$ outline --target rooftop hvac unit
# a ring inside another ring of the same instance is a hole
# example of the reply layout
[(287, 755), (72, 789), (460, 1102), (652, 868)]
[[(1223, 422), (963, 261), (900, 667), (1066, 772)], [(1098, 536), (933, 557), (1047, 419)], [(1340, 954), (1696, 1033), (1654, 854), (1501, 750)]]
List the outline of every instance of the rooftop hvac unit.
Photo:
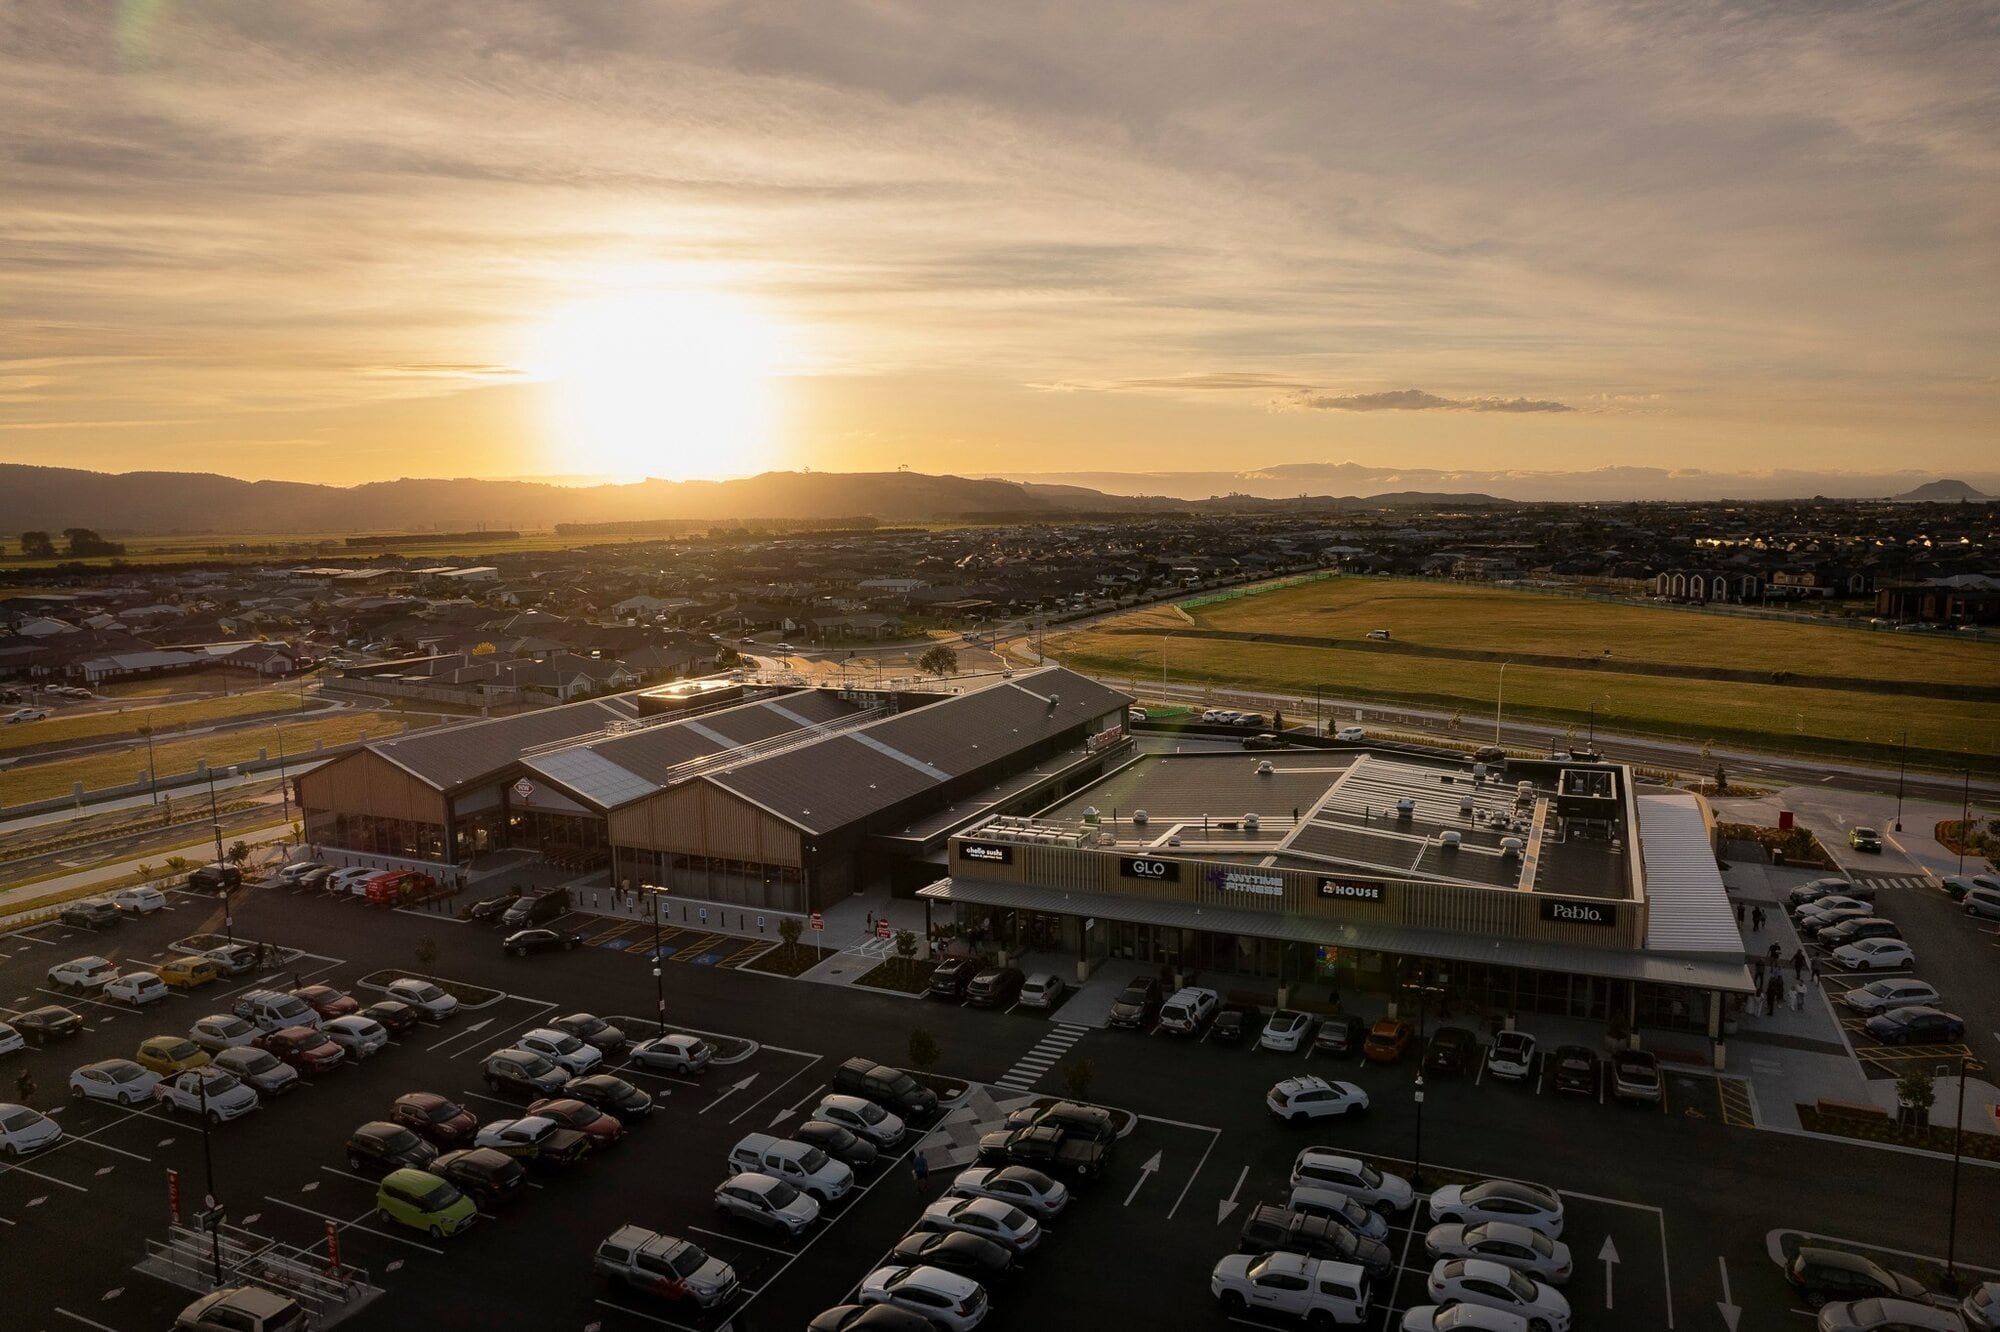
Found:
[(1261, 821), (1259, 815), (1255, 813), (1246, 813), (1241, 820), (1246, 831), (1254, 831), (1258, 829)]
[(1167, 845), (1171, 847), (1178, 847), (1182, 844), (1181, 837), (1177, 833), (1172, 835), (1168, 838)]
[(1098, 844), (1104, 846), (1114, 845), (1116, 841), (1115, 835), (1108, 830), (1098, 833)]
[(1482, 762), (1477, 762), (1472, 765), (1472, 774), (1475, 780), (1483, 779), (1487, 772), (1487, 765)]
[(1473, 813), (1474, 807), (1471, 798), (1465, 798), (1460, 801), (1459, 808), (1459, 812), (1462, 817), (1470, 817)]
[(1406, 820), (1413, 817), (1414, 804), (1412, 800), (1408, 798), (1397, 799), (1395, 806), (1397, 817)]
[(1459, 848), (1461, 841), (1461, 835), (1456, 831), (1446, 831), (1439, 836), (1442, 849), (1455, 851)]
[(1258, 775), (1272, 775), (1275, 771), (1273, 763), (1267, 759), (1259, 762), (1255, 770)]
[(1131, 820), (1134, 824), (1141, 825), (1147, 824), (1149, 820), (1149, 816), (1146, 810), (1142, 809), (1134, 810), (1131, 816)]
[(1514, 836), (1509, 836), (1502, 839), (1500, 845), (1503, 857), (1512, 858), (1518, 858), (1524, 849), (1526, 843), (1521, 838)]

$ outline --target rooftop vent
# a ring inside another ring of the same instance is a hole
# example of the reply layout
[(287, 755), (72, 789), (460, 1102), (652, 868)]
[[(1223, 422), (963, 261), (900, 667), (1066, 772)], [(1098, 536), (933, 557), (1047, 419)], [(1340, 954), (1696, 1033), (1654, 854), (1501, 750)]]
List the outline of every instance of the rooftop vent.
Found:
[(1475, 780), (1483, 779), (1487, 772), (1487, 765), (1482, 762), (1477, 762), (1472, 765), (1472, 773)]
[(1137, 825), (1146, 825), (1150, 819), (1147, 811), (1143, 809), (1134, 810), (1131, 816), (1131, 821)]
[(1414, 805), (1412, 799), (1404, 798), (1396, 801), (1396, 814), (1399, 819), (1409, 819), (1413, 817)]
[(1245, 814), (1242, 819), (1243, 828), (1247, 831), (1256, 831), (1260, 825), (1260, 816), (1254, 812)]
[(1469, 817), (1473, 814), (1474, 808), (1473, 801), (1469, 798), (1465, 798), (1460, 800), (1459, 809), (1459, 814), (1463, 817)]
[(1502, 839), (1500, 844), (1503, 857), (1510, 858), (1518, 858), (1524, 849), (1525, 843), (1522, 838), (1515, 836), (1509, 836)]
[(1439, 836), (1442, 849), (1454, 851), (1459, 848), (1461, 841), (1461, 835), (1456, 831), (1446, 831)]
[(1255, 770), (1258, 775), (1270, 775), (1274, 774), (1275, 770), (1273, 763), (1267, 759), (1259, 762)]

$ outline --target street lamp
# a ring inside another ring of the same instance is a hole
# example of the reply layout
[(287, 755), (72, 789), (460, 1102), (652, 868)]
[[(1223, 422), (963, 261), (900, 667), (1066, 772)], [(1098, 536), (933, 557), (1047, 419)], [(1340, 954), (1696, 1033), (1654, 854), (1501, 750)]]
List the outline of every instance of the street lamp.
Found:
[(212, 1125), (208, 1105), (208, 1069), (198, 1070), (198, 1081), (206, 1179), (204, 1219), (210, 1230), (212, 1238), (212, 1259), (215, 1285), (220, 1288), (223, 1281), (221, 1260), (219, 1208), (215, 1198), (215, 1184), (211, 1132)]
[(141, 724), (138, 729), (145, 739), (148, 753), (148, 778), (151, 803), (156, 806), (159, 802), (153, 743), (154, 726), (148, 724)]
[(1501, 728), (1502, 706), (1504, 695), (1504, 674), (1510, 662), (1503, 662), (1499, 668), (1498, 684), (1496, 690), (1496, 703), (1494, 744), (1498, 747), (1501, 743)]
[[(1955, 1270), (1955, 1249), (1957, 1208), (1963, 1127), (1964, 1097), (1967, 1057), (1963, 1054), (1959, 1054), (1957, 1075), (1958, 1081), (1957, 1108), (1954, 1122), (1952, 1166), (1945, 1279), (1947, 1291), (1957, 1292), (1958, 1276)], [(1939, 1066), (1938, 1075), (1948, 1072), (1949, 1066)]]
[(230, 906), (227, 877), (228, 867), (223, 849), (222, 830), (217, 810), (213, 769), (207, 771), (207, 779), (211, 808), (211, 820), (215, 843), (217, 873), (222, 882), (218, 892), (225, 914), (225, 930), (227, 942), (233, 946), (233, 917)]
[(1422, 1060), (1424, 1056), (1424, 1036), (1428, 995), (1433, 992), (1444, 994), (1443, 982), (1449, 978), (1441, 972), (1437, 978), (1439, 984), (1433, 985), (1428, 982), (1423, 967), (1418, 967), (1414, 984), (1406, 984), (1405, 988), (1414, 989), (1419, 1000), (1419, 1013), (1415, 1044), (1418, 1050), (1419, 1066), (1414, 1089), (1414, 1100), (1416, 1108), (1415, 1133), (1415, 1148), (1413, 1156), (1412, 1185), (1421, 1186), (1421, 1141), (1424, 1095)]
[(657, 1034), (663, 1036), (665, 1032), (664, 1020), (665, 1006), (661, 950), (662, 944), (660, 906), (661, 899), (671, 890), (664, 885), (641, 884), (642, 890), (647, 893), (651, 901), (654, 930), (654, 947), (652, 951), (652, 973), (656, 987), (656, 1012)]

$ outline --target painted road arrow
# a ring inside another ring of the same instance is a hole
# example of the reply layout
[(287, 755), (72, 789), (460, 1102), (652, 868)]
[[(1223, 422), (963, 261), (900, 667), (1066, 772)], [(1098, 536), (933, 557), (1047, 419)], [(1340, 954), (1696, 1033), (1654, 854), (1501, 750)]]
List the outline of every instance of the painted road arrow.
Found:
[(808, 1091), (797, 1101), (791, 1106), (778, 1111), (769, 1123), (774, 1126), (793, 1114), (798, 1113), (805, 1103), (818, 1093), (819, 1088), (815, 1087)]
[(1247, 1175), (1248, 1167), (1246, 1164), (1242, 1169), (1230, 1195), (1219, 1203), (1217, 1225), (1228, 1219), (1228, 1218), (1238, 1206), (1237, 1197)]
[(705, 1114), (729, 1096), (737, 1092), (743, 1091), (753, 1084), (758, 1076), (757, 1072), (752, 1074), (722, 1091), (698, 1112)]
[(1148, 1179), (1161, 1168), (1162, 1152), (1156, 1151), (1152, 1157), (1140, 1167), (1140, 1176), (1125, 1201), (1124, 1205), (1129, 1206)]
[(1722, 1289), (1722, 1300), (1718, 1302), (1717, 1308), (1729, 1332), (1736, 1332), (1742, 1310), (1732, 1302), (1725, 1257), (1719, 1255), (1718, 1260)]
[(1620, 1261), (1612, 1236), (1607, 1235), (1597, 1257), (1605, 1266), (1605, 1303), (1607, 1310), (1613, 1308), (1613, 1282), (1615, 1265)]

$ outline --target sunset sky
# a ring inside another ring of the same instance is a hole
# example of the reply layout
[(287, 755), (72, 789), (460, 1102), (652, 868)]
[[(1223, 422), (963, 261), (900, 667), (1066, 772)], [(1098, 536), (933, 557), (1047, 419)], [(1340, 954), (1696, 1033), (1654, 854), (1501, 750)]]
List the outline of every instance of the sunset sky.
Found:
[(0, 6), (0, 461), (345, 482), (409, 475), (729, 476), (782, 467), (980, 472), (1221, 470), (1294, 461), (1483, 468), (1994, 472), (2000, 435), (2000, 13), (1990, 3), (1664, 4), (937, 3), (208, 3), (67, 1)]

